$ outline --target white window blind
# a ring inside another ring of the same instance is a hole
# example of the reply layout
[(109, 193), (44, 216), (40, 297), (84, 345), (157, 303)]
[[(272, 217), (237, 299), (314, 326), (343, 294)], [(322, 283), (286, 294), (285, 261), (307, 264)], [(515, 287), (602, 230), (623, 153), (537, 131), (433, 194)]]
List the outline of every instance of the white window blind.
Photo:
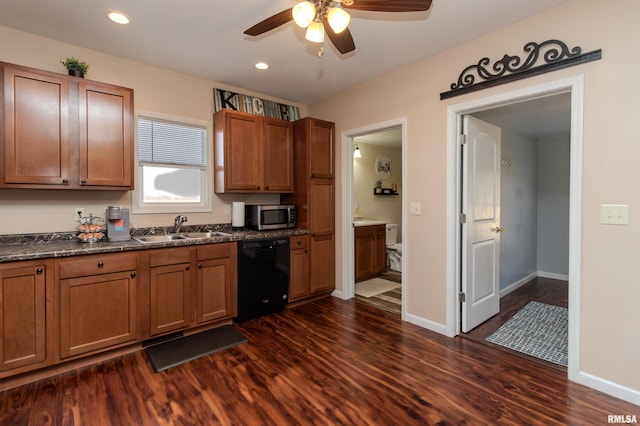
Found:
[(149, 163), (206, 167), (206, 128), (140, 117), (138, 121), (138, 156), (140, 162)]

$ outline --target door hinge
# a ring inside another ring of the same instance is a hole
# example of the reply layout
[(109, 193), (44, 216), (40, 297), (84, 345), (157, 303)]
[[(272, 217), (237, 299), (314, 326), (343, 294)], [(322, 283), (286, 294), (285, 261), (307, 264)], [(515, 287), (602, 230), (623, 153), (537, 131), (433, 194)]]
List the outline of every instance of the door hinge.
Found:
[(466, 302), (466, 294), (463, 292), (459, 292), (459, 302)]
[(465, 224), (466, 222), (466, 214), (464, 213), (460, 213), (460, 219), (459, 219), (461, 224)]
[(466, 134), (462, 134), (460, 139), (460, 144), (463, 145), (467, 144), (467, 138), (468, 136)]

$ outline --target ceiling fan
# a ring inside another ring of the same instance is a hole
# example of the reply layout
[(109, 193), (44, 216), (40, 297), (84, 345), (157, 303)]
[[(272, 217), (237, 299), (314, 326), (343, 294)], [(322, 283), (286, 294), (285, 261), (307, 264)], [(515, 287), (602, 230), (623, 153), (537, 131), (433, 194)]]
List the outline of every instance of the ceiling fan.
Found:
[[(323, 43), (325, 33), (341, 54), (345, 54), (355, 50), (355, 45), (348, 27), (350, 16), (345, 10), (356, 10), (386, 12), (412, 12), (429, 10), (432, 0), (339, 0), (335, 1), (325, 0), (316, 0), (312, 1), (302, 1), (291, 8), (278, 13), (264, 20), (244, 31), (244, 35), (257, 36), (276, 28), (292, 20), (301, 27), (307, 29), (305, 38), (311, 42)], [(322, 56), (323, 51), (322, 47), (318, 56)]]

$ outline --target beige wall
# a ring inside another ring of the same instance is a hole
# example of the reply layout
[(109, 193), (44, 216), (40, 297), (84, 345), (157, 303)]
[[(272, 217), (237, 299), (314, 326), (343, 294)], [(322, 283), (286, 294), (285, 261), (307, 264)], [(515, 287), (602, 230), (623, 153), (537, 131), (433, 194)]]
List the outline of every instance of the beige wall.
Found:
[[(407, 216), (406, 251), (409, 255), (406, 275), (406, 313), (437, 324), (446, 323), (446, 242), (447, 107), (453, 105), (583, 73), (585, 82), (581, 264), (580, 337), (580, 371), (631, 390), (638, 402), (640, 389), (640, 322), (637, 312), (640, 299), (640, 286), (635, 266), (640, 252), (640, 194), (636, 186), (640, 178), (640, 169), (637, 165), (640, 152), (636, 128), (640, 90), (637, 75), (640, 63), (637, 46), (640, 3), (636, 0), (618, 0), (607, 2), (592, 0), (573, 0), (549, 11), (353, 88), (309, 107), (309, 115), (336, 122), (337, 141), (341, 141), (341, 132), (407, 116), (407, 202), (422, 202), (422, 216)], [(578, 45), (587, 51), (603, 48), (602, 60), (554, 72), (444, 101), (439, 101), (439, 94), (447, 90), (465, 67), (486, 56), (495, 61), (507, 53), (522, 56), (522, 47), (529, 41), (541, 42), (553, 38), (562, 40), (572, 47)], [(599, 205), (608, 203), (630, 204), (630, 226), (604, 226), (599, 223)], [(341, 191), (342, 171), (337, 170), (337, 246), (341, 247)], [(337, 289), (342, 290), (342, 260), (337, 256)], [(339, 146), (336, 150), (340, 158), (343, 149)]]
[[(134, 88), (134, 105), (136, 113), (144, 111), (208, 122), (212, 122), (213, 87), (224, 88), (290, 104), (287, 100), (270, 98), (261, 94), (182, 74), (44, 38), (0, 26), (0, 61), (22, 65), (55, 72), (66, 73), (59, 60), (69, 56), (78, 57), (90, 64), (88, 79)], [(83, 207), (86, 214), (102, 215), (106, 205), (131, 206), (131, 193), (124, 191), (108, 191), (0, 190), (0, 234), (10, 234), (36, 232), (72, 231), (75, 227), (73, 212), (74, 207)], [(207, 213), (188, 213), (189, 224), (230, 223), (230, 214), (224, 214), (223, 205), (234, 201), (279, 202), (278, 196), (249, 196), (224, 194), (213, 196), (213, 210)], [(131, 222), (135, 227), (154, 226), (171, 226), (175, 214), (132, 215)], [(306, 116), (306, 106), (298, 104), (301, 116)]]
[(392, 170), (390, 177), (382, 182), (383, 188), (390, 188), (394, 182), (398, 185), (398, 193), (402, 193), (402, 148), (394, 148), (384, 147), (362, 143), (358, 143), (363, 158), (353, 158), (354, 182), (354, 205), (358, 206), (363, 219), (384, 221), (388, 223), (394, 223), (399, 225), (398, 243), (401, 241), (402, 205), (401, 195), (388, 196), (384, 195), (373, 195), (373, 189), (379, 178), (375, 169), (375, 162), (378, 155), (384, 155), (391, 160)]

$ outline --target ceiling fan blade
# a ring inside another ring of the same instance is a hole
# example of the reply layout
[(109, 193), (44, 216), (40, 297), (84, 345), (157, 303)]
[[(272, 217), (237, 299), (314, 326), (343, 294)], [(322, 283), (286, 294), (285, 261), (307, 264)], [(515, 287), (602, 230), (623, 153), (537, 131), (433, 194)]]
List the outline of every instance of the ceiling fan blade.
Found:
[(244, 31), (244, 35), (245, 34), (253, 36), (257, 36), (264, 33), (276, 28), (292, 20), (292, 8), (290, 8), (274, 15), (262, 21), (248, 29)]
[(395, 0), (391, 1), (387, 0), (353, 0), (353, 5), (347, 5), (348, 1), (343, 1), (342, 7), (346, 9), (387, 12), (405, 12), (426, 11), (430, 9), (432, 0)]
[(323, 17), (323, 24), (325, 31), (325, 33), (340, 53), (345, 54), (355, 50), (355, 46), (354, 41), (350, 32), (348, 28), (337, 35), (330, 26), (326, 18), (327, 17)]

